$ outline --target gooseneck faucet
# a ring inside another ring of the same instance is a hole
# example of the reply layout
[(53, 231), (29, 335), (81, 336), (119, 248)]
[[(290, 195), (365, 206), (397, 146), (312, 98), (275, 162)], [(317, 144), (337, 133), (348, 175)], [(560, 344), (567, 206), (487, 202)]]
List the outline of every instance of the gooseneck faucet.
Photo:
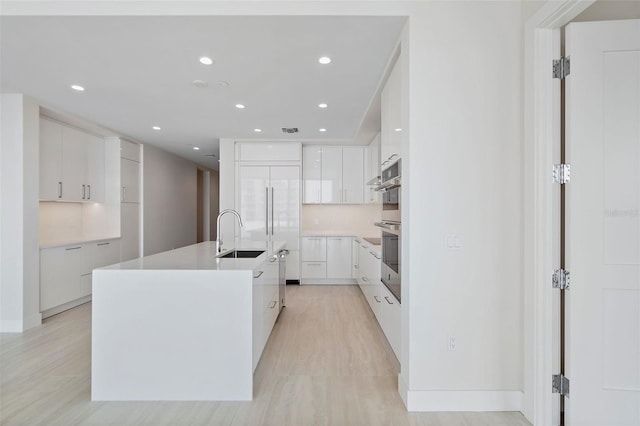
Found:
[(220, 231), (220, 224), (222, 216), (227, 213), (231, 213), (235, 215), (238, 219), (240, 228), (244, 226), (240, 214), (236, 210), (232, 209), (225, 209), (218, 214), (217, 219), (217, 230), (216, 237), (217, 235), (216, 244), (216, 253), (220, 253), (222, 249), (222, 244), (223, 244)]

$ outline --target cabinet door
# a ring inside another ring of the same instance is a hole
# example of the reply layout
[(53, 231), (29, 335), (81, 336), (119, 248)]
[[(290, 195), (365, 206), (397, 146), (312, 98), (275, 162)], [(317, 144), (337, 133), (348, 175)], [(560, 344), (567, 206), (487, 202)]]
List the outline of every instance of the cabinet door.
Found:
[(322, 147), (306, 146), (303, 149), (303, 203), (321, 203), (322, 201), (321, 195), (322, 169)]
[(352, 260), (352, 273), (351, 278), (358, 280), (359, 276), (359, 254), (360, 242), (355, 237), (352, 241), (352, 254), (351, 252)]
[(40, 200), (55, 200), (62, 199), (63, 194), (62, 169), (62, 126), (52, 121), (44, 119), (40, 119), (40, 138), (39, 142), (40, 154)]
[(303, 237), (301, 240), (301, 261), (306, 262), (308, 261), (313, 262), (322, 262), (326, 261), (326, 237)]
[(121, 228), (120, 251), (120, 261), (122, 262), (140, 257), (139, 250), (139, 238), (140, 233), (139, 218), (139, 204), (135, 203), (121, 203)]
[(121, 158), (125, 158), (133, 161), (140, 162), (140, 145), (126, 140), (120, 140), (120, 147), (121, 149), (120, 154)]
[(87, 156), (86, 152), (87, 142), (89, 135), (73, 128), (62, 126), (63, 141), (62, 146), (62, 154), (63, 166), (62, 170), (63, 192), (63, 199), (70, 201), (85, 201), (87, 196), (86, 168)]
[(264, 282), (264, 269), (262, 264), (259, 268), (253, 271), (252, 290), (252, 328), (252, 342), (253, 340), (252, 351), (253, 369), (255, 370), (263, 350), (265, 340), (264, 337), (264, 317), (265, 309), (263, 304)]
[(312, 279), (322, 279), (326, 278), (326, 262), (311, 262), (301, 261), (301, 278), (303, 279), (307, 278)]
[(342, 203), (342, 147), (322, 147), (321, 176), (321, 203), (331, 203), (335, 204)]
[(271, 194), (270, 185), (270, 166), (240, 166), (238, 174), (238, 184), (237, 207), (243, 221), (244, 225), (240, 230), (241, 237), (255, 241), (267, 241), (270, 237), (270, 198)]
[(362, 204), (364, 200), (364, 150), (362, 147), (342, 147), (342, 191), (343, 193), (342, 202), (350, 204)]
[(86, 181), (87, 187), (86, 199), (95, 202), (103, 202), (105, 189), (105, 146), (104, 139), (92, 135), (88, 135), (86, 148), (87, 156), (87, 177)]
[(41, 250), (40, 267), (40, 305), (41, 311), (43, 311), (65, 304), (81, 297), (81, 273), (83, 268), (82, 263), (82, 245), (76, 246), (64, 247)]
[(381, 161), (382, 168), (386, 168), (391, 162), (396, 161), (401, 154), (402, 130), (402, 125), (401, 70), (401, 60), (398, 58), (381, 93)]
[(271, 166), (270, 171), (270, 185), (269, 190), (270, 194), (269, 205), (269, 230), (272, 240), (277, 241), (285, 241), (287, 249), (292, 250), (298, 250), (299, 246), (300, 222), (300, 203), (301, 199), (300, 192), (300, 168), (297, 166)]
[(128, 159), (121, 158), (121, 201), (128, 203), (140, 203), (140, 180), (139, 163)]
[(301, 144), (297, 142), (280, 142), (276, 143), (262, 142), (245, 142), (237, 144), (237, 153), (240, 161), (300, 161), (300, 154)]
[(352, 249), (350, 237), (327, 237), (327, 250), (326, 254), (327, 264), (327, 278), (334, 279), (349, 279), (351, 275), (352, 264), (351, 259), (351, 251)]

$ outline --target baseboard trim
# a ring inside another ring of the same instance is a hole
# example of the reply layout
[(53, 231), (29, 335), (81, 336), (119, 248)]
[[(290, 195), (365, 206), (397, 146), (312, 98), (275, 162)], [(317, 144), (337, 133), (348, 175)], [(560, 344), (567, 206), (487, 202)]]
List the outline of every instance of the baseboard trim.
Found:
[(299, 281), (301, 285), (353, 285), (357, 284), (356, 279), (333, 279), (311, 278), (303, 278)]
[[(523, 403), (523, 391), (459, 391), (407, 390), (405, 403), (408, 411), (421, 412), (444, 411), (473, 411), (477, 412), (490, 411), (522, 411)], [(401, 396), (405, 398), (402, 391)], [(399, 379), (399, 389), (400, 387), (400, 377)]]
[(398, 374), (398, 392), (406, 408), (408, 407), (408, 402), (407, 404), (408, 396), (408, 386), (403, 377), (402, 374)]
[(53, 308), (47, 310), (42, 312), (42, 318), (44, 319), (60, 313), (78, 306), (91, 301), (93, 296), (89, 295), (75, 300)]
[(23, 325), (24, 329), (23, 330), (25, 331), (31, 328), (39, 326), (42, 324), (42, 315), (41, 313), (37, 313), (30, 316), (24, 320)]

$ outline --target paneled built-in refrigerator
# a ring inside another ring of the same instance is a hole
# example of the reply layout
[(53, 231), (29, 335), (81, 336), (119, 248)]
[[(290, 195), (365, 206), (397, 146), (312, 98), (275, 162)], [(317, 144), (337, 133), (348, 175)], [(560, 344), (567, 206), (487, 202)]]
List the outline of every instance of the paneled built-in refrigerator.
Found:
[(300, 167), (296, 165), (240, 165), (238, 169), (237, 208), (244, 222), (244, 227), (240, 229), (241, 237), (256, 241), (286, 241), (286, 247), (290, 252), (286, 259), (286, 280), (299, 280), (299, 246), (301, 191), (300, 176)]

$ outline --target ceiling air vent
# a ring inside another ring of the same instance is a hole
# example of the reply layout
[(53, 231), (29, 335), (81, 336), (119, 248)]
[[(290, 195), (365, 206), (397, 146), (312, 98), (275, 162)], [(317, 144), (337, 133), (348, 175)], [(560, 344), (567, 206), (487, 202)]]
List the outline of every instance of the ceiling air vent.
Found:
[(284, 133), (289, 133), (287, 134), (297, 133), (299, 132), (298, 128), (295, 127), (291, 128), (284, 128), (283, 126), (282, 131)]

